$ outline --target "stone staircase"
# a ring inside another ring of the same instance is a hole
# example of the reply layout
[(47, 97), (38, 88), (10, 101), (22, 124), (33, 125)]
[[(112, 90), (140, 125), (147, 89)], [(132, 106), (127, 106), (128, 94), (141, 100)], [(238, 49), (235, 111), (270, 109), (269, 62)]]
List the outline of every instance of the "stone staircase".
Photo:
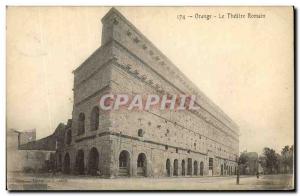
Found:
[(128, 176), (129, 174), (128, 175), (128, 171), (127, 167), (119, 167), (119, 171), (118, 175), (121, 176)]

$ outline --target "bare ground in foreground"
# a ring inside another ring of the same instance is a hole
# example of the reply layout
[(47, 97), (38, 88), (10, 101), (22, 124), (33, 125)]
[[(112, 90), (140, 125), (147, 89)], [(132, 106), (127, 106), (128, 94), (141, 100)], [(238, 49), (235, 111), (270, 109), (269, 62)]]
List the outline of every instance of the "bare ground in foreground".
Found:
[(294, 182), (293, 175), (264, 175), (257, 179), (256, 176), (241, 176), (239, 185), (236, 184), (236, 176), (216, 177), (173, 177), (169, 178), (165, 177), (159, 178), (127, 178), (105, 179), (97, 177), (77, 176), (69, 176), (59, 175), (55, 176), (49, 175), (41, 175), (37, 176), (31, 175), (17, 174), (19, 175), (9, 175), (7, 179), (7, 186), (8, 190), (81, 190), (79, 191), (86, 190), (290, 190), (294, 189)]

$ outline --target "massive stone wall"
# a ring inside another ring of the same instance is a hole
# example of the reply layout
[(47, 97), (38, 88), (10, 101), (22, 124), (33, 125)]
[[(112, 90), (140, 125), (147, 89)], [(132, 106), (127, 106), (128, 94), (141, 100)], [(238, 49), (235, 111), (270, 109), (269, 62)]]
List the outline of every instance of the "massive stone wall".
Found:
[(238, 128), (236, 124), (223, 112), (214, 104), (191, 82), (189, 80), (185, 75), (181, 73), (175, 65), (163, 54), (144, 36), (123, 16), (115, 9), (113, 7), (108, 14), (102, 19), (103, 26), (102, 37), (102, 45), (111, 42), (113, 40), (130, 53), (134, 55), (139, 61), (167, 80), (169, 84), (175, 86), (179, 90), (191, 94), (197, 94), (199, 98), (198, 102), (211, 116), (215, 116), (222, 123), (229, 127), (232, 132), (238, 133)]
[[(138, 172), (137, 163), (139, 155), (143, 153), (147, 160), (146, 176), (159, 176), (168, 175), (166, 165), (170, 162), (169, 170), (174, 171), (174, 165), (178, 160), (178, 175), (182, 172), (181, 163), (185, 162), (186, 171), (190, 168), (198, 168), (196, 173), (200, 174), (200, 163), (203, 163), (202, 175), (208, 175), (209, 158), (214, 158), (213, 171), (214, 175), (224, 174), (229, 170), (221, 169), (221, 166), (235, 168), (235, 159), (238, 154), (238, 126), (199, 90), (146, 38), (128, 21), (117, 10), (113, 9), (103, 18), (102, 46), (97, 50), (80, 66), (74, 72), (74, 103), (72, 117), (72, 140), (70, 144), (66, 145), (60, 153), (64, 163), (66, 155), (70, 156), (70, 168), (76, 172), (78, 166), (77, 159), (79, 150), (83, 152), (83, 161), (86, 172), (88, 170), (91, 150), (95, 148), (99, 154), (98, 168), (102, 174), (108, 176), (118, 176), (120, 153), (125, 150), (130, 158), (129, 175), (135, 176)], [(93, 108), (99, 105), (99, 98), (106, 93), (118, 93), (135, 94), (139, 93), (168, 94), (197, 94), (197, 103), (201, 108), (198, 112), (184, 111), (179, 112), (161, 111), (146, 111), (142, 112), (125, 110), (104, 112), (100, 111), (99, 121), (100, 125), (97, 130), (91, 131), (91, 115)], [(85, 116), (84, 126), (86, 131), (78, 135), (78, 118), (82, 112)], [(143, 130), (143, 136), (138, 135), (139, 128)], [(192, 166), (188, 167), (191, 162)], [(173, 175), (173, 171), (169, 175)]]

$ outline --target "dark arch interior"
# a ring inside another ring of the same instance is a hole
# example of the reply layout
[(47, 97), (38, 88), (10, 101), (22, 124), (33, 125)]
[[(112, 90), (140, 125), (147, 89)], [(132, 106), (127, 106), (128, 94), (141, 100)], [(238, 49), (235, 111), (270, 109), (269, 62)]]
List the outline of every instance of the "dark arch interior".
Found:
[(97, 175), (99, 162), (99, 154), (97, 149), (96, 148), (92, 148), (89, 153), (88, 168), (89, 169), (88, 172), (90, 175)]
[(124, 150), (120, 153), (119, 158), (119, 176), (127, 176), (129, 175), (130, 157), (129, 153), (126, 151)]
[(76, 160), (76, 172), (81, 175), (85, 173), (84, 167), (85, 169), (84, 160), (84, 154), (83, 150), (79, 150), (77, 153)]
[(174, 161), (174, 169), (173, 174), (174, 176), (178, 176), (178, 161), (176, 158)]
[(97, 106), (93, 108), (91, 115), (91, 131), (93, 131), (98, 130), (99, 126), (99, 109)]
[(171, 168), (170, 164), (170, 160), (168, 159), (167, 158), (166, 165), (167, 176), (171, 176), (171, 169), (170, 166)]
[(85, 131), (85, 117), (84, 113), (80, 113), (79, 115), (78, 122), (78, 135), (83, 134)]
[(186, 175), (185, 170), (185, 160), (182, 160), (181, 167), (182, 165), (182, 176), (185, 176)]
[(140, 176), (145, 176), (146, 174), (146, 168), (147, 170), (146, 163), (147, 165), (146, 159), (146, 155), (144, 153), (140, 153), (138, 156), (137, 163), (137, 175)]
[(203, 176), (203, 171), (204, 173), (203, 169), (204, 171), (204, 164), (201, 160), (200, 165), (200, 175)]
[(196, 161), (194, 161), (194, 170), (193, 174), (196, 175), (198, 175), (198, 162)]
[(66, 156), (65, 154), (63, 165), (64, 163), (63, 172), (66, 174), (70, 174), (70, 157), (68, 153), (66, 153)]

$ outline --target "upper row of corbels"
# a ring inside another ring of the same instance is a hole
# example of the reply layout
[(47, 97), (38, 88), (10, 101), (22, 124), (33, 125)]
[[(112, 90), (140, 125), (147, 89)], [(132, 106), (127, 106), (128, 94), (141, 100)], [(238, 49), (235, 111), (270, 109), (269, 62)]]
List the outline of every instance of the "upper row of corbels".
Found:
[[(136, 44), (140, 45), (142, 49), (146, 51), (148, 50), (148, 53), (152, 58), (153, 59), (158, 62), (158, 64), (167, 69), (167, 71), (173, 75), (173, 77), (177, 78), (190, 92), (197, 96), (198, 100), (201, 96), (202, 97), (199, 92), (189, 85), (187, 81), (176, 73), (174, 70), (172, 70), (160, 56), (155, 54), (155, 52), (149, 47), (148, 47), (146, 43), (142, 43), (142, 38), (141, 40), (137, 34), (136, 36), (136, 33), (130, 30), (127, 30), (126, 33), (127, 36), (131, 38), (132, 41)], [(116, 17), (113, 20), (113, 24), (116, 25), (120, 24), (119, 23)], [(145, 80), (146, 76), (142, 76), (142, 80), (144, 78)], [(151, 85), (153, 82), (150, 81), (149, 84)], [(162, 92), (164, 91), (162, 90), (161, 90)]]
[[(146, 43), (142, 43), (142, 38), (141, 40), (137, 34), (130, 30), (127, 30), (126, 35), (132, 39), (132, 40), (135, 44), (139, 44), (142, 48), (142, 49), (146, 51), (148, 50), (148, 54), (160, 65), (163, 67), (165, 67), (169, 73), (170, 73), (175, 77), (180, 80), (181, 83), (192, 92), (198, 96), (200, 96), (196, 90), (187, 83), (185, 79), (181, 77), (173, 70), (168, 66), (167, 65), (165, 61), (158, 55), (156, 55), (154, 51), (149, 47), (148, 47)], [(119, 22), (116, 16), (114, 19), (113, 17), (113, 24), (118, 26)]]

